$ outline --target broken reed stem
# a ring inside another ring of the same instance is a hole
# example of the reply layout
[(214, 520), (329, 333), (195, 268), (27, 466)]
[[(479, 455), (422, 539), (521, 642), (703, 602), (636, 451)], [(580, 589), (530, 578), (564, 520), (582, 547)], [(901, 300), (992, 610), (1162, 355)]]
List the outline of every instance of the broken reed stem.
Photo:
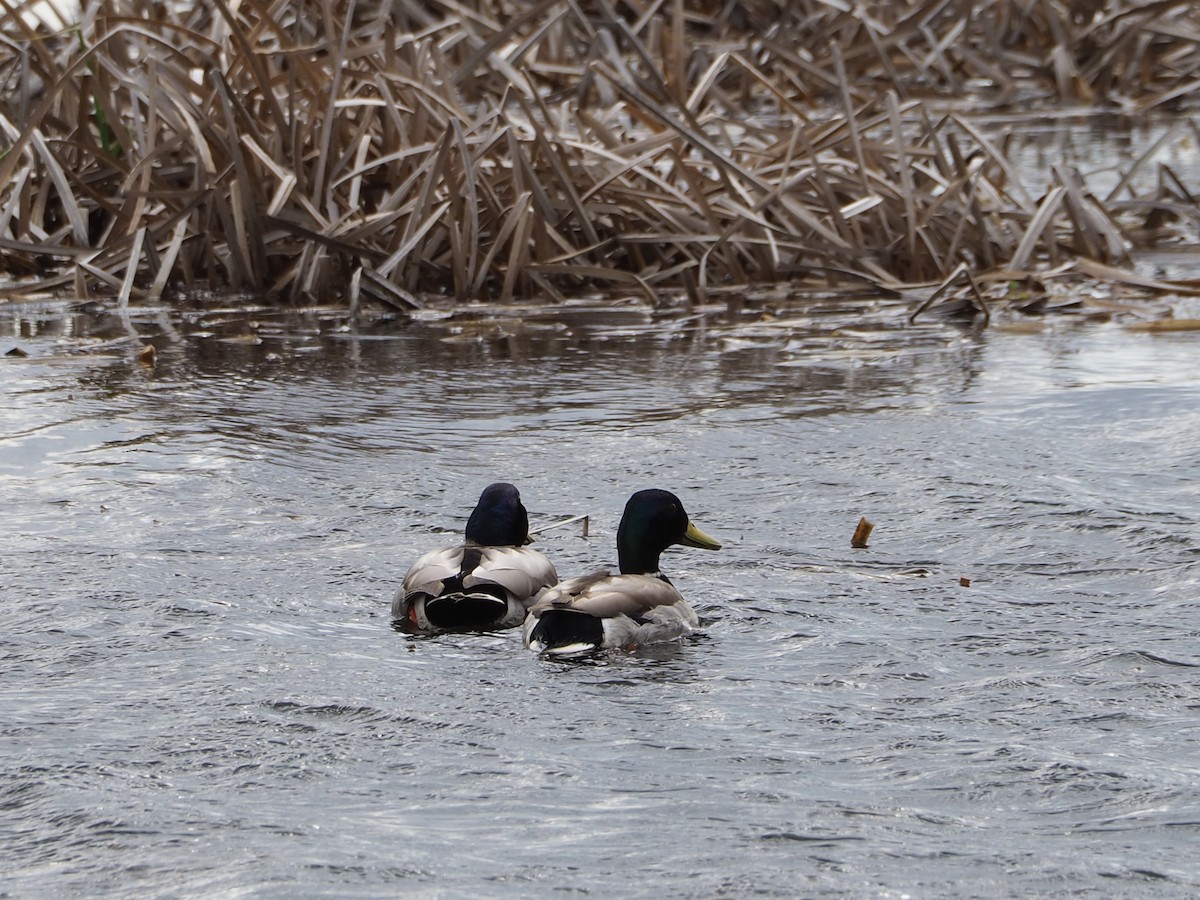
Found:
[[(200, 282), (299, 300), (369, 300), (411, 310), (425, 293), (501, 301), (635, 285), (653, 302), (660, 291), (678, 291), (703, 302), (715, 288), (815, 271), (847, 273), (883, 289), (922, 279), (949, 284), (964, 265), (975, 307), (987, 311), (983, 289), (968, 279), (986, 270), (1033, 272), (1074, 257), (1107, 266), (1126, 257), (1131, 234), (1170, 241), (1194, 232), (1200, 215), (1183, 200), (1197, 193), (1162, 177), (1154, 195), (1137, 195), (1131, 175), (1102, 200), (1070, 166), (1060, 167), (1049, 190), (1026, 186), (998, 148), (962, 114), (932, 122), (910, 87), (962, 97), (976, 80), (1001, 74), (998, 100), (1024, 90), (1066, 98), (1119, 95), (1148, 108), (1177, 94), (1200, 68), (1200, 12), (1189, 3), (1113, 1), (1087, 19), (1070, 4), (1021, 4), (1014, 0), (951, 0), (854, 6), (817, 2), (659, 2), (635, 16), (622, 6), (468, 1), (384, 5), (364, 0), (166, 6), (147, 18), (143, 0), (89, 0), (79, 29), (38, 29), (19, 13), (0, 18), (0, 181), (0, 275), (27, 278), (13, 291), (55, 290), (74, 279), (77, 291), (111, 292), (126, 305)], [(1128, 227), (1139, 213), (1155, 227)]]
[(589, 526), (590, 518), (589, 514), (580, 514), (557, 522), (546, 525), (536, 529), (530, 529), (529, 534), (531, 535), (540, 534), (550, 530), (572, 524), (576, 522), (582, 522), (581, 531), (581, 537), (587, 538), (589, 533)]
[(868, 547), (868, 541), (874, 526), (871, 522), (864, 517), (861, 517), (858, 523), (851, 539), (851, 547), (857, 549), (863, 549)]

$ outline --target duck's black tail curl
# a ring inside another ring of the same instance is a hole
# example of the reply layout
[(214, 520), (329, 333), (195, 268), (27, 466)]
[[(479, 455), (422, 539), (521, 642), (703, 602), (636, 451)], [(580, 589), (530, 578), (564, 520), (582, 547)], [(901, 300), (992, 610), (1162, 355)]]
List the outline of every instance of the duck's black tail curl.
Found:
[(425, 613), (431, 625), (446, 630), (461, 630), (484, 629), (493, 626), (504, 617), (507, 610), (507, 596), (501, 587), (483, 584), (467, 592), (446, 593), (426, 600)]
[(529, 645), (545, 653), (582, 653), (600, 649), (603, 645), (604, 633), (602, 620), (589, 614), (569, 609), (547, 609), (541, 613), (529, 636)]

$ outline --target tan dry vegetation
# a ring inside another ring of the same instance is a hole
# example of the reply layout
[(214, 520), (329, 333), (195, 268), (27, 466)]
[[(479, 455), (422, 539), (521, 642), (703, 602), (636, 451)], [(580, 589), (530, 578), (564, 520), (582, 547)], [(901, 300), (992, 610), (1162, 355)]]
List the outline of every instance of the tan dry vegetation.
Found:
[[(54, 30), (30, 24), (19, 3), (0, 1), (0, 249), (10, 295), (55, 292), (114, 294), (126, 302), (204, 286), (302, 301), (371, 299), (410, 309), (432, 295), (505, 301), (528, 296), (559, 298), (598, 287), (702, 299), (714, 290), (780, 280), (863, 283), (885, 289), (928, 283), (923, 307), (955, 301), (987, 313), (996, 285), (1072, 272), (1133, 282), (1122, 270), (1131, 247), (1181, 240), (1195, 233), (1197, 210), (1191, 191), (1165, 166), (1148, 173), (1152, 154), (1130, 161), (1125, 180), (1101, 198), (1070, 165), (1054, 169), (1049, 185), (1025, 186), (1006, 158), (962, 112), (935, 112), (933, 95), (998, 103), (1044, 101), (1107, 103), (1129, 112), (1182, 103), (1200, 81), (1200, 15), (1190, 2), (1021, 2), (994, 0), (846, 4), (839, 2), (386, 2), (315, 0), (169, 5), (138, 0), (85, 0), (79, 27)], [(1193, 124), (1183, 118), (1161, 141), (1195, 139)], [(1133, 190), (1135, 172), (1156, 185), (1148, 194)]]

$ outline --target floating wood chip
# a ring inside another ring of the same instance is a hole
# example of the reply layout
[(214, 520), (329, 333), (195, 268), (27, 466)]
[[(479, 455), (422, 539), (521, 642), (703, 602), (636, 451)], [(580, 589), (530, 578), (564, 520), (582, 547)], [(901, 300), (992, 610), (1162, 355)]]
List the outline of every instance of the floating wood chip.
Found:
[(1126, 330), (1138, 332), (1171, 332), (1194, 331), (1200, 330), (1200, 319), (1188, 318), (1166, 318), (1150, 321), (1131, 323), (1126, 326)]
[(156, 362), (156, 348), (152, 345), (148, 344), (143, 347), (136, 357), (137, 361), (143, 365), (150, 367), (154, 366)]
[(964, 577), (960, 577), (959, 582), (960, 587), (971, 587), (971, 579)]
[(867, 547), (869, 538), (874, 526), (871, 522), (864, 517), (861, 517), (852, 538), (851, 543), (852, 548), (861, 549)]

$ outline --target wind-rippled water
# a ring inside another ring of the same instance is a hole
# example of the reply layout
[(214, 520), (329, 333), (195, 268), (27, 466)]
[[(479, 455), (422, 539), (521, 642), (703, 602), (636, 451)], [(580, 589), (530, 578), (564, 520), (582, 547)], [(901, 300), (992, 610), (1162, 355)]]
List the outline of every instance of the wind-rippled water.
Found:
[[(789, 311), (738, 324), (583, 310), (560, 325), (508, 316), (466, 327), (447, 322), (379, 323), (360, 334), (315, 317), (212, 324), (212, 315), (168, 323), (157, 368), (139, 366), (127, 348), (73, 355), (97, 320), (55, 311), (9, 314), (1, 352), (18, 345), (31, 356), (0, 360), (0, 488), (6, 520), (0, 566), (0, 892), (10, 896), (752, 896), (1194, 896), (1200, 889), (1200, 488), (1200, 396), (1196, 334), (1148, 335), (1065, 319), (1031, 335), (936, 324), (888, 329), (897, 312), (861, 310), (840, 323)], [(726, 544), (719, 553), (672, 548), (663, 565), (705, 619), (704, 631), (681, 643), (574, 663), (542, 661), (521, 648), (519, 632), (416, 638), (392, 630), (389, 595), (417, 554), (455, 539), (484, 484), (516, 482), (537, 527), (588, 512), (590, 537), (573, 526), (545, 531), (538, 544), (566, 575), (613, 563), (615, 524), (629, 492), (653, 485), (678, 492), (695, 522)], [(877, 525), (868, 550), (848, 547), (862, 515)]]

